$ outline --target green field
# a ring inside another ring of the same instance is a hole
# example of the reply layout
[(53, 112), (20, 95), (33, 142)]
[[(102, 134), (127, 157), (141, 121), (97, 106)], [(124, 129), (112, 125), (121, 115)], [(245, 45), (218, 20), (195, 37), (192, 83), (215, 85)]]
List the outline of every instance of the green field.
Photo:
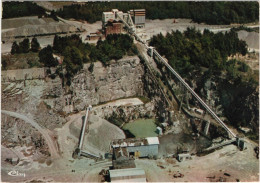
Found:
[(127, 123), (127, 124), (123, 126), (123, 130), (128, 130), (136, 137), (155, 137), (159, 134), (156, 133), (156, 126), (154, 122), (155, 122), (155, 119), (139, 119), (133, 122)]

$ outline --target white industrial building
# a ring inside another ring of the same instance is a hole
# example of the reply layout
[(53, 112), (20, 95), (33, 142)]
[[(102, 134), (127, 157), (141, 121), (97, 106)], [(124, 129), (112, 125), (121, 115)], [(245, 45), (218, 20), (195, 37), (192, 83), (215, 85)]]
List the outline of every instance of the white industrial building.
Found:
[(129, 156), (140, 157), (153, 157), (158, 155), (158, 151), (159, 141), (158, 137), (149, 137), (145, 138), (140, 138), (126, 139), (122, 139), (116, 140), (111, 143), (111, 148), (115, 149), (117, 148), (121, 148), (125, 147)]

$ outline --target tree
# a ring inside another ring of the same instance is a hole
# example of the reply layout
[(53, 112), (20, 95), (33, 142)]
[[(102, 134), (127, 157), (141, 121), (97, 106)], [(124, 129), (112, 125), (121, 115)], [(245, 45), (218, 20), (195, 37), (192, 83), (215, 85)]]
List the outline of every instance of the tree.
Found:
[(65, 65), (66, 63), (66, 69), (68, 74), (72, 76), (78, 72), (79, 70), (83, 68), (83, 57), (79, 50), (75, 47), (74, 46), (72, 47), (67, 46), (64, 51), (64, 59), (63, 61)]
[(19, 48), (21, 51), (20, 52), (24, 53), (28, 53), (30, 49), (30, 43), (28, 38), (26, 38), (21, 42), (19, 44)]
[(44, 48), (39, 52), (39, 56), (40, 62), (44, 64), (45, 67), (54, 67), (58, 65), (58, 61), (53, 57), (53, 51), (51, 46), (49, 44), (48, 46)]
[(90, 73), (91, 72), (92, 74), (94, 66), (94, 65), (92, 61), (88, 69)]
[(16, 41), (14, 42), (13, 42), (11, 50), (11, 54), (13, 55), (14, 54), (19, 53), (19, 47)]
[(34, 37), (31, 42), (31, 50), (34, 52), (38, 52), (40, 49), (40, 45), (37, 39), (37, 38)]

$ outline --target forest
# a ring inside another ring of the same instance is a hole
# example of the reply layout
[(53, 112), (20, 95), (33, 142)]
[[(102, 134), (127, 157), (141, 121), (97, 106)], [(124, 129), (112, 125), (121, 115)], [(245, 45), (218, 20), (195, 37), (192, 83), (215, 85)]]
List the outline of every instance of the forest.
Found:
[(84, 5), (75, 5), (66, 6), (61, 10), (56, 13), (63, 18), (72, 18), (85, 20), (91, 23), (101, 20), (102, 12), (105, 11), (109, 11), (116, 8), (124, 12), (126, 12), (132, 9), (146, 9), (146, 19), (156, 19), (179, 18), (187, 18), (191, 19), (195, 22), (200, 23), (213, 24), (217, 24), (246, 23), (258, 21), (259, 13), (259, 6), (258, 2), (215, 2), (184, 2), (162, 1), (156, 1), (142, 2), (134, 1), (129, 2), (116, 1), (112, 2), (89, 2)]
[[(259, 5), (257, 1), (253, 1), (245, 2), (247, 1), (232, 2), (228, 1), (196, 2), (188, 1), (184, 2), (164, 1), (150, 1), (146, 2), (130, 1), (122, 2), (124, 1), (113, 1), (111, 2), (105, 1), (103, 2), (88, 2), (83, 5), (75, 4), (65, 6), (56, 12), (52, 12), (52, 16), (58, 15), (64, 18), (73, 18), (79, 20), (85, 20), (91, 23), (101, 20), (103, 10), (104, 11), (109, 11), (116, 8), (124, 12), (126, 12), (132, 9), (146, 9), (146, 18), (149, 19), (184, 18), (192, 19), (194, 22), (210, 24), (224, 24), (239, 23), (241, 24), (259, 21)], [(33, 2), (3, 2), (3, 18), (9, 18), (35, 15), (42, 16), (44, 13), (44, 9)]]
[(247, 52), (247, 46), (245, 41), (239, 40), (237, 34), (233, 29), (229, 32), (224, 33), (218, 32), (220, 33), (215, 34), (206, 29), (204, 30), (203, 34), (194, 28), (187, 28), (187, 30), (182, 33), (178, 30), (171, 33), (167, 33), (165, 37), (161, 34), (152, 37), (150, 41), (150, 45), (156, 47), (160, 54), (165, 55), (168, 60), (170, 65), (178, 71), (181, 75), (186, 76), (194, 69), (200, 69), (200, 67), (205, 67), (211, 70), (223, 70), (228, 69), (229, 65), (227, 61), (227, 57), (235, 54), (240, 52), (244, 56)]
[[(258, 116), (258, 112), (257, 108), (250, 111), (250, 107), (247, 105), (255, 105), (257, 96), (256, 92), (259, 84), (258, 77), (250, 68), (247, 64), (242, 61), (234, 59), (228, 59), (228, 56), (239, 54), (243, 55), (247, 54), (247, 46), (245, 42), (238, 39), (238, 35), (233, 28), (230, 32), (215, 34), (205, 29), (202, 34), (194, 28), (189, 28), (182, 33), (178, 31), (174, 31), (165, 35), (160, 34), (151, 38), (150, 45), (155, 47), (161, 55), (164, 55), (167, 59), (169, 64), (190, 84), (196, 82), (195, 92), (202, 95), (201, 91), (203, 91), (205, 86), (206, 81), (215, 82), (219, 86), (216, 90), (220, 98), (219, 104), (224, 108), (225, 115), (233, 125), (237, 127), (242, 126), (246, 126), (256, 124), (252, 116)], [(163, 67), (160, 63), (158, 66)], [(172, 75), (168, 72), (170, 76)]]

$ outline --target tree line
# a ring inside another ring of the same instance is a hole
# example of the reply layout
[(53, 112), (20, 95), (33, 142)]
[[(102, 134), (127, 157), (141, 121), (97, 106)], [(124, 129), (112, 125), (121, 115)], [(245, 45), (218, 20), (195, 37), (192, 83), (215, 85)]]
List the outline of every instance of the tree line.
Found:
[(26, 2), (21, 2), (9, 1), (11, 2), (6, 1), (2, 3), (3, 8), (2, 15), (3, 19), (7, 18), (11, 18), (27, 16), (41, 16), (45, 14), (45, 12), (44, 8), (41, 7), (36, 4), (37, 3), (32, 2), (24, 1)]
[(210, 24), (222, 24), (241, 23), (258, 22), (259, 16), (259, 6), (258, 2), (226, 2), (177, 2), (169, 1), (133, 2), (129, 2), (115, 1), (113, 2), (88, 2), (83, 5), (79, 5), (75, 4), (67, 6), (65, 6), (56, 13), (63, 18), (71, 18), (85, 20), (91, 23), (101, 20), (102, 16), (102, 12), (107, 11), (116, 8), (124, 12), (126, 12), (132, 9), (146, 9), (146, 19), (156, 19), (179, 18), (185, 18), (192, 19), (194, 22)]
[(17, 41), (13, 42), (11, 49), (11, 54), (14, 55), (12, 54), (28, 53), (30, 51), (34, 52), (38, 52), (40, 49), (40, 45), (37, 39), (37, 38), (33, 37), (35, 38), (32, 38), (31, 43), (28, 38), (26, 38), (21, 42), (19, 43), (15, 42)]
[[(259, 5), (257, 1), (253, 1), (245, 2), (247, 1), (235, 2), (222, 1), (202, 2), (194, 2), (188, 1), (184, 2), (164, 1), (159, 1), (141, 2), (135, 1), (129, 2), (116, 1), (112, 2), (86, 2), (84, 5), (80, 4), (74, 4), (64, 7), (56, 12), (52, 11), (50, 16), (57, 20), (56, 15), (66, 18), (73, 18), (88, 21), (90, 24), (101, 20), (103, 11), (110, 11), (115, 8), (125, 12), (129, 11), (131, 9), (146, 9), (146, 18), (151, 19), (182, 18), (192, 19), (194, 22), (210, 24), (223, 24), (240, 23), (240, 24), (252, 22), (258, 22), (259, 18)], [(32, 2), (7, 2), (7, 1), (3, 3), (3, 18), (10, 18), (36, 15), (41, 16), (45, 14), (45, 9)]]

